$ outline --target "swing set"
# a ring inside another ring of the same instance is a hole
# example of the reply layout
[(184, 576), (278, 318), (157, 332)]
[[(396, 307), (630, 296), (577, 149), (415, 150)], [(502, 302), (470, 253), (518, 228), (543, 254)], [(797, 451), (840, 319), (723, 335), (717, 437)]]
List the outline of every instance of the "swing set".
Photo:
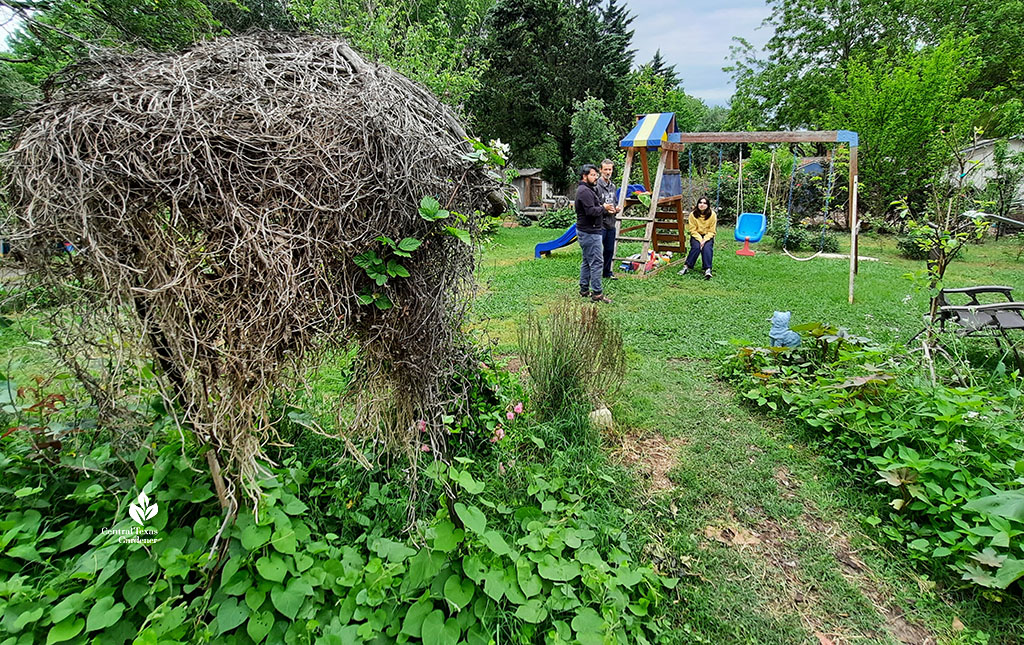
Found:
[[(848, 303), (854, 303), (854, 282), (858, 269), (858, 240), (859, 222), (857, 218), (857, 156), (859, 141), (857, 132), (845, 130), (833, 131), (714, 132), (674, 133), (668, 140), (661, 142), (661, 149), (677, 153), (688, 150), (692, 162), (692, 151), (686, 146), (697, 143), (823, 143), (846, 144), (850, 147), (848, 218), (851, 236)], [(742, 212), (742, 151), (739, 166), (739, 212), (734, 239), (744, 243), (743, 248), (736, 251), (738, 255), (751, 256), (755, 254), (749, 245), (761, 240), (767, 229), (768, 188), (766, 188), (765, 203), (761, 213)], [(797, 160), (794, 154), (794, 162), (790, 180), (785, 237), (783, 241), (783, 252), (789, 257), (798, 261), (807, 261), (822, 255), (829, 207), (831, 203), (835, 177), (835, 162), (831, 163), (825, 201), (825, 216), (823, 220), (818, 251), (811, 256), (802, 258), (794, 256), (787, 248), (792, 217), (793, 187)], [(716, 209), (719, 202), (721, 191), (721, 171), (719, 174), (716, 195)], [(774, 167), (775, 153), (773, 152), (768, 181), (769, 188)], [(719, 152), (719, 171), (722, 163), (722, 148)], [(691, 189), (692, 193), (692, 166), (691, 162)]]

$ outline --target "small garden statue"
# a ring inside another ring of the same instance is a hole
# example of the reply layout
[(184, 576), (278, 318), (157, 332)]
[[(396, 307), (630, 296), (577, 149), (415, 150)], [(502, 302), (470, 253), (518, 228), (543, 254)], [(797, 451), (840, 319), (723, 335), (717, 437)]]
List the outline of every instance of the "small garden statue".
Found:
[(801, 342), (799, 334), (789, 329), (789, 325), (791, 317), (791, 312), (787, 311), (783, 312), (775, 311), (770, 320), (772, 324), (769, 334), (771, 347), (789, 347), (791, 348), (800, 346)]

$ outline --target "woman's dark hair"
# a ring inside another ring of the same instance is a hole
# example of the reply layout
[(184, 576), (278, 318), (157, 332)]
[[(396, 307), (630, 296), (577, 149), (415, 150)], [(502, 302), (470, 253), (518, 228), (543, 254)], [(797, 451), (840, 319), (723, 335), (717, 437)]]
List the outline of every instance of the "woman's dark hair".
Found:
[[(709, 218), (712, 212), (712, 210), (709, 199), (705, 196), (699, 197), (692, 210), (692, 214), (698, 217), (705, 219)], [(702, 213), (699, 209), (699, 204), (702, 202), (706, 203), (709, 207)]]

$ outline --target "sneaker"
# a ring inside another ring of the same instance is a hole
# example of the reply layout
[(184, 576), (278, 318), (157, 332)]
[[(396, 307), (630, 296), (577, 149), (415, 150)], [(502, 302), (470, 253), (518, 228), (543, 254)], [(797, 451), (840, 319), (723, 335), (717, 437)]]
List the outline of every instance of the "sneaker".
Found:
[(690, 267), (689, 267), (684, 264), (682, 269), (679, 270), (679, 275), (686, 275), (686, 272), (690, 270)]
[(613, 275), (606, 275), (608, 276), (603, 276), (603, 279), (606, 280), (616, 280), (618, 279), (617, 276)]
[(591, 297), (591, 294), (589, 290), (586, 291), (582, 290), (579, 293), (582, 298), (587, 298)]
[(611, 297), (606, 296), (602, 293), (596, 293), (591, 295), (592, 302), (611, 303), (612, 301)]
[(704, 273), (704, 278), (705, 280), (709, 280), (712, 278), (712, 274), (711, 269), (706, 269)]

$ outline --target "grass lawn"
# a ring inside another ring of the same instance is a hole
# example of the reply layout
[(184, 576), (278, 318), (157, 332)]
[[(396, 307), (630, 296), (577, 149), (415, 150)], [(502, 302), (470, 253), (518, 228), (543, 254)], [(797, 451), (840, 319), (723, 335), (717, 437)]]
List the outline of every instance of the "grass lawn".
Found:
[[(884, 489), (858, 484), (812, 440), (741, 405), (732, 391), (714, 378), (719, 358), (732, 338), (767, 345), (768, 319), (774, 310), (792, 310), (792, 325), (822, 320), (884, 343), (904, 343), (919, 331), (928, 300), (905, 276), (924, 265), (897, 257), (892, 239), (870, 236), (862, 237), (861, 254), (880, 258), (878, 262), (860, 262), (855, 305), (847, 304), (848, 261), (827, 259), (797, 262), (760, 244), (756, 258), (736, 257), (730, 230), (720, 230), (713, 281), (678, 275), (673, 267), (645, 280), (625, 276), (605, 287), (614, 302), (604, 308), (621, 326), (631, 365), (624, 389), (614, 408), (617, 431), (606, 439), (611, 452), (639, 445), (641, 467), (666, 470), (673, 486), (650, 496), (636, 517), (651, 537), (650, 552), (684, 574), (679, 600), (671, 609), (680, 643), (986, 643), (1017, 643), (1024, 639), (1024, 606), (1017, 598), (956, 590), (952, 579), (931, 580), (861, 521), (888, 503)], [(500, 230), (483, 254), (478, 273), (482, 291), (475, 308), (475, 323), (506, 353), (515, 353), (516, 325), (528, 312), (543, 310), (562, 297), (576, 297), (580, 252), (576, 245), (555, 251), (550, 258), (533, 261), (534, 244), (556, 238), (560, 231), (532, 227)], [(1007, 284), (1024, 293), (1024, 263), (1015, 261), (1015, 240), (974, 246), (947, 271), (946, 286)], [(668, 447), (669, 463), (658, 465), (653, 446)], [(978, 339), (976, 352), (994, 351), (994, 346)]]

